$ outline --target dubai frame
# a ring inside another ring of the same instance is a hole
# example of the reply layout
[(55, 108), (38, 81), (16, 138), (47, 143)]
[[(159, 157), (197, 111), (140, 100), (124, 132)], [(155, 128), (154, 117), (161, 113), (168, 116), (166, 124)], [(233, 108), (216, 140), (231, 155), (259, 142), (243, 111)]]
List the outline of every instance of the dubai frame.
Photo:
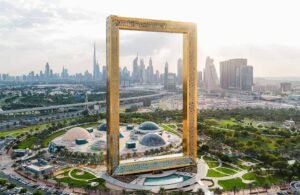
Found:
[[(107, 30), (106, 47), (108, 72), (107, 81), (107, 122), (108, 126), (107, 141), (107, 173), (110, 175), (120, 175), (133, 174), (152, 171), (170, 169), (195, 165), (197, 158), (197, 28), (196, 24), (192, 23), (172, 21), (132, 18), (113, 16), (107, 17), (106, 32)], [(174, 33), (183, 33), (183, 156), (178, 157), (130, 163), (126, 164), (120, 164), (119, 153), (119, 138), (120, 134), (119, 129), (120, 113), (120, 98), (119, 87), (120, 83), (119, 66), (119, 30), (127, 30)]]

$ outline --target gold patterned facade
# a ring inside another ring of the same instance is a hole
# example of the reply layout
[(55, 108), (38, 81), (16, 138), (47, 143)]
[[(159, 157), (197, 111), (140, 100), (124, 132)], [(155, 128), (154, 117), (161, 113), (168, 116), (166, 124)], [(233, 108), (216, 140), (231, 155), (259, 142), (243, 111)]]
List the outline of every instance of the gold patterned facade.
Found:
[[(108, 126), (107, 141), (107, 171), (109, 175), (123, 175), (135, 173), (146, 172), (154, 170), (150, 167), (159, 167), (159, 169), (165, 169), (176, 168), (195, 164), (197, 157), (197, 29), (196, 24), (192, 23), (172, 21), (119, 17), (117, 16), (109, 16), (107, 19), (107, 34), (106, 47), (108, 72), (107, 81), (107, 122)], [(119, 131), (120, 111), (119, 107), (120, 103), (119, 84), (120, 84), (119, 65), (119, 30), (128, 30), (145, 31), (158, 32), (179, 33), (183, 33), (183, 119), (183, 157), (173, 159), (155, 160), (129, 164), (120, 165), (119, 152)]]

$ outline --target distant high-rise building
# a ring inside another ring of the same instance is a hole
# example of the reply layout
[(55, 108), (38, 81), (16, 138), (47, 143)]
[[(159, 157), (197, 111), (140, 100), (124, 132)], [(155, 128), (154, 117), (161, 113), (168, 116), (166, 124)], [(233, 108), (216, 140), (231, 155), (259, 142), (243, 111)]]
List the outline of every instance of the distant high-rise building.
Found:
[(248, 90), (252, 91), (253, 81), (253, 67), (251, 66), (247, 66), (247, 59), (231, 59), (226, 61), (220, 62), (220, 69), (221, 87), (224, 89), (233, 89)]
[(215, 67), (213, 58), (207, 57), (204, 71), (204, 80), (205, 86), (208, 91), (212, 91), (220, 89), (219, 88), (219, 81), (217, 73)]
[(240, 69), (240, 89), (243, 90), (248, 91), (252, 91), (253, 81), (253, 67), (251, 66), (242, 66)]
[(143, 59), (140, 59), (140, 75), (139, 73), (140, 79), (140, 83), (145, 83), (146, 81), (146, 71), (144, 61)]
[(102, 69), (102, 81), (105, 82), (106, 82), (107, 76), (107, 70), (106, 66), (103, 66)]
[(198, 71), (198, 76), (197, 74), (198, 79), (197, 77), (198, 83), (198, 85), (199, 87), (202, 81), (202, 71)]
[(182, 84), (183, 74), (183, 61), (180, 57), (177, 61), (177, 84), (181, 85)]
[(138, 54), (135, 59), (133, 61), (132, 77), (132, 79), (133, 82), (138, 82), (139, 80), (139, 71), (140, 73), (139, 69), (138, 60)]
[(97, 61), (96, 54), (96, 46), (94, 42), (94, 46), (93, 61), (93, 79), (96, 80), (100, 80), (100, 73), (101, 75), (100, 71), (100, 67)]
[(44, 76), (47, 78), (51, 77), (50, 76), (50, 66), (48, 62), (47, 62), (45, 66), (45, 71)]
[(68, 70), (63, 67), (61, 75), (61, 77), (65, 79), (66, 78), (68, 78)]
[(287, 93), (292, 91), (292, 84), (289, 82), (282, 82), (281, 84), (280, 82), (280, 87), (281, 93)]
[(172, 91), (176, 90), (176, 74), (174, 73), (168, 73), (167, 78), (167, 82), (166, 89), (170, 91)]
[(168, 83), (168, 62), (165, 63), (164, 74), (164, 88), (167, 89)]
[(153, 71), (152, 59), (150, 57), (149, 62), (149, 64), (146, 70), (146, 82), (148, 83), (152, 83), (154, 79), (153, 80), (154, 71), (153, 73), (154, 69)]
[(231, 59), (226, 61), (220, 62), (220, 83), (222, 88), (225, 89), (239, 89), (240, 87), (240, 67), (242, 66), (246, 66), (247, 64), (247, 59)]
[(158, 70), (156, 70), (155, 77), (155, 82), (158, 83), (160, 82), (160, 74)]

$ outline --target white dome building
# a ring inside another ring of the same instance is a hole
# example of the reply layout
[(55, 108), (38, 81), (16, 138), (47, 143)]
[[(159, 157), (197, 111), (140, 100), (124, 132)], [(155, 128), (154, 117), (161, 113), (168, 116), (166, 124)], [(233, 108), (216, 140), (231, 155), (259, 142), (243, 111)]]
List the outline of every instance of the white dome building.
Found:
[(92, 137), (90, 133), (85, 129), (80, 127), (75, 127), (66, 132), (62, 138), (62, 141), (67, 142), (73, 142), (77, 140), (84, 140), (88, 141), (92, 139)]
[(69, 130), (63, 135), (56, 138), (49, 143), (48, 147), (48, 151), (51, 152), (55, 152), (62, 149), (66, 149), (75, 152), (86, 152), (90, 151), (90, 149), (91, 145), (95, 143), (95, 139), (93, 135), (94, 134), (89, 132), (85, 129), (80, 127), (74, 127)]

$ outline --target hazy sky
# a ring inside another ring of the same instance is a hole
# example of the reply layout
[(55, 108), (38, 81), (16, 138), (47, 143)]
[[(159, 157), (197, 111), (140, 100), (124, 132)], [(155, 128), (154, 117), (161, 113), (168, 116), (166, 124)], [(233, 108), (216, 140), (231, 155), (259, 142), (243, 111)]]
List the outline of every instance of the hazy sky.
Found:
[[(300, 17), (299, 6), (299, 1), (253, 0), (246, 1), (238, 0), (197, 0), (193, 1), (159, 0), (144, 1), (136, 0), (108, 0), (104, 1), (94, 0), (7, 0), (0, 0), (0, 73), (20, 74), (27, 73), (31, 70), (38, 71), (43, 69), (47, 60), (56, 72), (61, 72), (62, 66), (68, 68), (71, 73), (82, 72), (87, 69), (91, 72), (92, 68), (92, 52), (93, 42), (96, 41), (98, 59), (101, 66), (105, 63), (105, 39), (106, 17), (111, 14), (121, 16), (188, 21), (198, 23), (198, 69), (202, 69), (207, 55), (215, 59), (216, 67), (219, 71), (219, 61), (231, 58), (248, 58), (248, 63), (254, 66), (254, 76), (300, 76), (300, 32), (299, 21)], [(172, 48), (174, 43), (167, 40), (164, 45), (159, 49), (163, 54), (164, 48)], [(141, 55), (146, 56), (153, 55), (154, 50), (144, 49)], [(135, 55), (136, 51), (131, 47), (130, 52), (125, 53), (124, 60), (130, 56)], [(131, 40), (141, 40), (142, 35), (136, 34)], [(165, 59), (174, 63), (176, 59)], [(162, 44), (155, 43), (158, 47)], [(144, 44), (139, 41), (139, 45)]]

